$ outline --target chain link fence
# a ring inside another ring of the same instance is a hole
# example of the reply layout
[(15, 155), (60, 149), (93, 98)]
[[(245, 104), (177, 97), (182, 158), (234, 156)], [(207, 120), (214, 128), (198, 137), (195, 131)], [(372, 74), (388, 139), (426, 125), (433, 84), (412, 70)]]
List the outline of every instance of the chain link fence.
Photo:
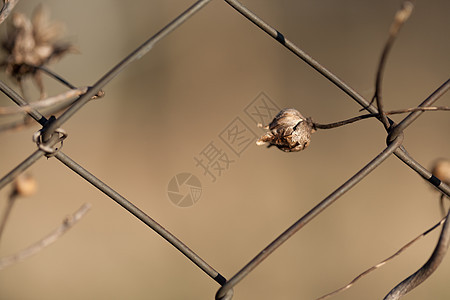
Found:
[[(155, 2), (148, 21), (136, 17), (136, 27), (123, 28), (137, 11), (125, 5), (111, 6), (109, 26), (103, 27), (103, 15), (94, 11), (106, 4), (96, 3), (85, 19), (83, 2), (74, 6), (74, 14), (53, 16), (70, 24), (82, 24), (96, 33), (109, 32), (94, 39), (92, 67), (81, 63), (86, 54), (80, 55), (63, 71), (56, 69), (65, 62), (39, 69), (46, 92), (62, 96), (45, 99), (67, 105), (52, 112), (53, 106), (27, 101), (43, 91), (23, 84), (20, 92), (6, 77), (0, 84), (3, 94), (41, 125), (38, 131), (22, 120), (4, 118), (4, 144), (0, 187), (11, 185), (18, 175), (31, 168), (42, 198), (38, 201), (18, 200), (13, 211), (6, 201), (3, 210), (11, 212), (1, 240), (2, 251), (19, 255), (3, 256), (2, 287), (6, 298), (31, 297), (18, 288), (27, 285), (36, 297), (55, 298), (70, 291), (74, 298), (122, 298), (191, 299), (208, 298), (225, 299), (315, 299), (348, 283), (352, 278), (390, 255), (440, 220), (439, 195), (450, 195), (450, 187), (427, 168), (436, 158), (448, 154), (448, 117), (445, 111), (429, 112), (414, 107), (433, 107), (449, 88), (448, 65), (445, 54), (450, 45), (436, 36), (439, 48), (422, 46), (435, 59), (410, 66), (410, 54), (401, 47), (403, 33), (409, 39), (406, 47), (418, 47), (413, 35), (424, 28), (423, 23), (406, 25), (384, 65), (386, 76), (373, 87), (374, 76), (396, 5), (384, 3), (369, 14), (357, 6), (339, 10), (329, 2), (313, 8), (307, 2), (276, 10), (279, 4), (254, 4), (257, 15), (236, 1), (215, 2), (199, 1), (183, 5), (184, 12), (172, 20), (161, 12), (174, 16), (173, 5)], [(312, 135), (311, 145), (301, 153), (283, 153), (277, 150), (254, 147), (256, 139), (265, 132), (257, 124), (267, 125), (282, 107), (294, 107), (316, 120), (338, 121), (362, 114), (361, 107), (371, 114), (367, 120), (328, 131), (319, 130)], [(416, 270), (434, 253), (412, 282), (394, 291), (401, 293), (427, 279), (440, 263), (449, 244), (446, 221), (414, 256), (401, 253), (405, 263), (380, 271), (382, 279), (366, 278), (334, 298), (382, 298), (398, 282)], [(343, 27), (355, 34), (321, 37), (326, 30), (301, 27), (301, 23), (313, 22), (306, 9), (327, 20), (327, 26), (345, 22), (331, 17), (336, 13), (376, 24), (376, 30), (367, 25), (359, 33), (354, 23)], [(307, 42), (320, 44), (314, 53), (327, 54), (333, 69), (354, 69), (348, 75), (365, 89), (361, 94), (303, 51), (299, 44), (308, 48)], [(446, 299), (445, 273), (449, 269), (443, 261), (433, 284), (431, 279), (408, 297)], [(383, 104), (387, 113), (392, 108), (414, 108), (406, 116), (388, 115), (389, 120), (378, 113)], [(85, 217), (89, 205), (84, 205), (52, 232), (58, 218), (87, 201), (94, 207)], [(149, 31), (144, 24), (162, 28), (136, 49), (132, 49)], [(102, 203), (96, 188), (125, 209)], [(369, 64), (362, 52), (369, 40), (373, 48)], [(45, 287), (41, 281), (44, 277), (65, 279)], [(442, 26), (437, 16), (431, 26), (438, 37)], [(417, 86), (411, 87), (413, 70), (421, 70)], [(270, 18), (285, 26), (285, 30), (272, 28)], [(421, 5), (414, 12), (420, 15), (432, 6)], [(78, 62), (76, 79), (66, 80)], [(169, 243), (148, 234), (150, 228)], [(4, 187), (1, 197), (14, 199)], [(377, 118), (384, 123), (387, 134), (382, 132)], [(78, 80), (89, 88), (71, 85)], [(65, 167), (82, 177), (76, 180)], [(363, 30), (373, 30), (375, 40)], [(258, 15), (269, 15), (267, 24)], [(133, 215), (142, 222), (133, 222), (128, 213)], [(107, 63), (98, 57), (111, 56)], [(39, 241), (26, 248), (32, 239)], [(32, 252), (17, 252), (21, 247)], [(120, 62), (110, 69), (111, 61)], [(60, 237), (74, 225), (66, 237)]]

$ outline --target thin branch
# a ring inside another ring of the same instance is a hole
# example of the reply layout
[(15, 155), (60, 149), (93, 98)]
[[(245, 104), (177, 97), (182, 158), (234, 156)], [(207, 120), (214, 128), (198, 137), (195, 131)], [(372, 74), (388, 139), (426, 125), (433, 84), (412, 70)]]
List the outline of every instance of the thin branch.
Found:
[(450, 107), (444, 106), (436, 106), (432, 107), (416, 107), (404, 109), (392, 110), (385, 112), (387, 116), (388, 115), (400, 114), (404, 113), (420, 111), (449, 111), (450, 109)]
[(0, 107), (0, 115), (9, 115), (21, 113), (30, 113), (34, 109), (40, 109), (44, 108), (58, 104), (62, 104), (67, 105), (71, 103), (77, 97), (87, 92), (88, 87), (81, 87), (64, 92), (55, 96), (22, 106), (17, 107)]
[(442, 261), (448, 249), (450, 242), (450, 223), (449, 218), (450, 214), (450, 210), (449, 210), (446, 217), (438, 242), (431, 256), (425, 264), (417, 271), (404, 280), (390, 291), (383, 300), (394, 300), (400, 298), (407, 293), (412, 290), (423, 282), (435, 271)]
[(3, 0), (3, 6), (0, 11), (0, 24), (4, 22), (11, 12), (15, 6), (19, 1), (20, 0)]
[(355, 283), (360, 279), (384, 265), (391, 260), (398, 256), (413, 244), (424, 237), (429, 233), (442, 224), (446, 220), (445, 216), (442, 220), (424, 232), (406, 244), (402, 247), (396, 252), (392, 255), (384, 260), (361, 273), (346, 285), (340, 288), (317, 299), (317, 300), (321, 300), (325, 299), (345, 290), (349, 289)]
[(0, 259), (0, 270), (5, 268), (13, 264), (20, 262), (29, 257), (39, 252), (48, 246), (55, 242), (65, 233), (75, 225), (87, 212), (90, 209), (91, 205), (87, 203), (85, 203), (72, 215), (64, 219), (61, 225), (45, 237), (28, 247), (13, 255), (5, 257)]
[(379, 113), (381, 121), (386, 129), (389, 129), (390, 125), (383, 108), (382, 93), (382, 79), (387, 58), (388, 55), (396, 38), (401, 27), (406, 21), (410, 15), (413, 9), (413, 4), (408, 1), (404, 1), (399, 11), (397, 11), (392, 24), (389, 31), (389, 36), (382, 53), (378, 67), (375, 86), (375, 93), (372, 99), (377, 101), (377, 106)]
[[(314, 129), (329, 129), (338, 127), (342, 126), (361, 120), (374, 117), (378, 118), (380, 114), (366, 114), (347, 119), (342, 121), (326, 124), (322, 124), (313, 122)], [(439, 106), (435, 107), (416, 107), (396, 110), (386, 111), (385, 114), (388, 115), (400, 114), (405, 113), (419, 111), (450, 111), (450, 107), (444, 106)]]

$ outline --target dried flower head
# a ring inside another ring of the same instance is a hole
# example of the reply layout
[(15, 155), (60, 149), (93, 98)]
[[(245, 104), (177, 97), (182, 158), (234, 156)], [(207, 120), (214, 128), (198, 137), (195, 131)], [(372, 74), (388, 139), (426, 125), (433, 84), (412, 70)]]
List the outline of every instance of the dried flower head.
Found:
[(287, 108), (280, 111), (275, 117), (266, 129), (270, 130), (255, 143), (258, 145), (262, 145), (269, 142), (269, 146), (275, 146), (281, 150), (287, 152), (294, 152), (303, 150), (309, 145), (311, 136), (314, 131), (312, 119), (303, 117), (296, 109), (291, 108)]
[(450, 159), (441, 158), (436, 160), (433, 164), (432, 170), (432, 174), (438, 178), (443, 182), (447, 184), (450, 184)]
[(40, 5), (35, 9), (31, 20), (21, 13), (14, 13), (11, 18), (7, 31), (7, 36), (2, 42), (2, 48), (7, 54), (1, 65), (6, 67), (6, 72), (20, 82), (22, 78), (29, 75), (33, 77), (40, 89), (42, 97), (44, 90), (37, 67), (45, 65), (61, 57), (67, 53), (75, 51), (75, 49), (70, 43), (61, 41), (60, 38), (64, 29), (62, 23), (49, 22), (49, 16), (47, 11)]

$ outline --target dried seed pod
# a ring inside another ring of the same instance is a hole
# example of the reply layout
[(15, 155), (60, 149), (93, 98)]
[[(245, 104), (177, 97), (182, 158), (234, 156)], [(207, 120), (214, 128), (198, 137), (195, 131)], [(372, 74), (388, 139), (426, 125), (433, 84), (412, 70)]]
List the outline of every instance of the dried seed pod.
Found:
[(441, 158), (436, 160), (433, 164), (432, 170), (432, 174), (434, 175), (442, 181), (447, 184), (450, 184), (450, 159)]
[(13, 187), (13, 194), (15, 195), (22, 196), (24, 197), (31, 196), (36, 193), (37, 187), (37, 183), (35, 179), (29, 174), (21, 174), (15, 179)]
[(38, 71), (36, 68), (52, 62), (70, 52), (76, 52), (75, 47), (71, 44), (61, 40), (64, 27), (61, 23), (50, 22), (48, 13), (42, 6), (38, 6), (35, 10), (31, 19), (27, 18), (24, 14), (20, 13), (13, 14), (7, 30), (7, 35), (1, 42), (1, 46), (6, 53), (6, 57), (1, 61), (1, 65), (6, 67), (6, 72), (20, 82), (25, 76), (31, 76), (40, 88), (41, 98), (45, 98), (45, 94), (43, 84)]
[(279, 112), (268, 126), (269, 131), (256, 142), (257, 145), (262, 145), (269, 142), (269, 146), (275, 146), (281, 150), (287, 152), (296, 152), (304, 149), (310, 144), (311, 133), (315, 132), (312, 120), (301, 115), (296, 109), (290, 108), (286, 108)]

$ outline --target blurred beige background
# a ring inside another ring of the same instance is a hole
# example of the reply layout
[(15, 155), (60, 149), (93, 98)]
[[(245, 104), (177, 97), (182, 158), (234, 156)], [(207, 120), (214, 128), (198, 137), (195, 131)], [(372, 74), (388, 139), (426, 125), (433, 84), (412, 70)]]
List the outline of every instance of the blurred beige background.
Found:
[[(299, 153), (285, 153), (251, 144), (214, 183), (195, 164), (194, 158), (211, 140), (225, 148), (217, 135), (238, 115), (259, 135), (263, 132), (245, 116), (244, 109), (262, 91), (281, 107), (294, 107), (318, 122), (327, 123), (358, 115), (359, 106), (329, 82), (241, 16), (223, 1), (212, 1), (208, 6), (158, 44), (151, 52), (132, 65), (105, 87), (106, 97), (88, 104), (62, 127), (70, 134), (64, 145), (64, 152), (127, 198), (183, 241), (225, 277), (230, 278), (273, 239), (361, 168), (385, 147), (385, 134), (379, 121), (368, 120), (341, 128), (314, 133), (309, 149)], [(86, 217), (58, 241), (35, 256), (0, 272), (0, 299), (212, 299), (219, 286), (169, 244), (110, 199), (54, 159), (41, 159), (28, 170), (38, 180), (39, 190), (35, 196), (20, 200), (15, 206), (0, 245), (0, 256), (12, 254), (44, 236), (86, 201), (94, 205)], [(417, 175), (396, 158), (392, 157), (276, 251), (236, 287), (234, 299), (313, 299), (344, 285), (361, 272), (392, 254), (404, 244), (439, 220), (438, 194)], [(371, 98), (375, 71), (390, 23), (401, 1), (248, 1), (243, 3), (366, 97)], [(82, 53), (68, 56), (50, 67), (77, 86), (91, 85), (121, 59), (188, 7), (194, 1), (78, 1), (45, 1), (55, 20), (65, 21), (68, 37)], [(414, 13), (402, 30), (388, 60), (383, 88), (386, 109), (397, 109), (416, 106), (448, 78), (450, 68), (449, 1), (417, 1)], [(439, 234), (435, 231), (393, 262), (366, 277), (353, 287), (331, 299), (380, 299), (394, 286), (421, 266), (429, 257)], [(433, 112), (424, 115), (406, 130), (404, 144), (412, 156), (428, 168), (437, 157), (450, 157), (449, 113)], [(39, 127), (34, 126), (18, 132), (1, 133), (0, 170), (2, 177), (36, 149), (30, 137)], [(169, 202), (166, 184), (179, 172), (190, 172), (201, 180), (203, 188), (201, 199), (192, 207), (180, 208)], [(446, 257), (439, 269), (421, 286), (404, 299), (449, 299), (450, 258)], [(15, 10), (30, 14), (40, 1), (20, 2)], [(62, 91), (63, 87), (47, 78), (45, 82), (51, 95)], [(5, 207), (9, 186), (0, 191), (0, 210)], [(5, 96), (0, 96), (1, 106), (13, 105)], [(439, 100), (438, 105), (449, 105), (449, 94)]]

